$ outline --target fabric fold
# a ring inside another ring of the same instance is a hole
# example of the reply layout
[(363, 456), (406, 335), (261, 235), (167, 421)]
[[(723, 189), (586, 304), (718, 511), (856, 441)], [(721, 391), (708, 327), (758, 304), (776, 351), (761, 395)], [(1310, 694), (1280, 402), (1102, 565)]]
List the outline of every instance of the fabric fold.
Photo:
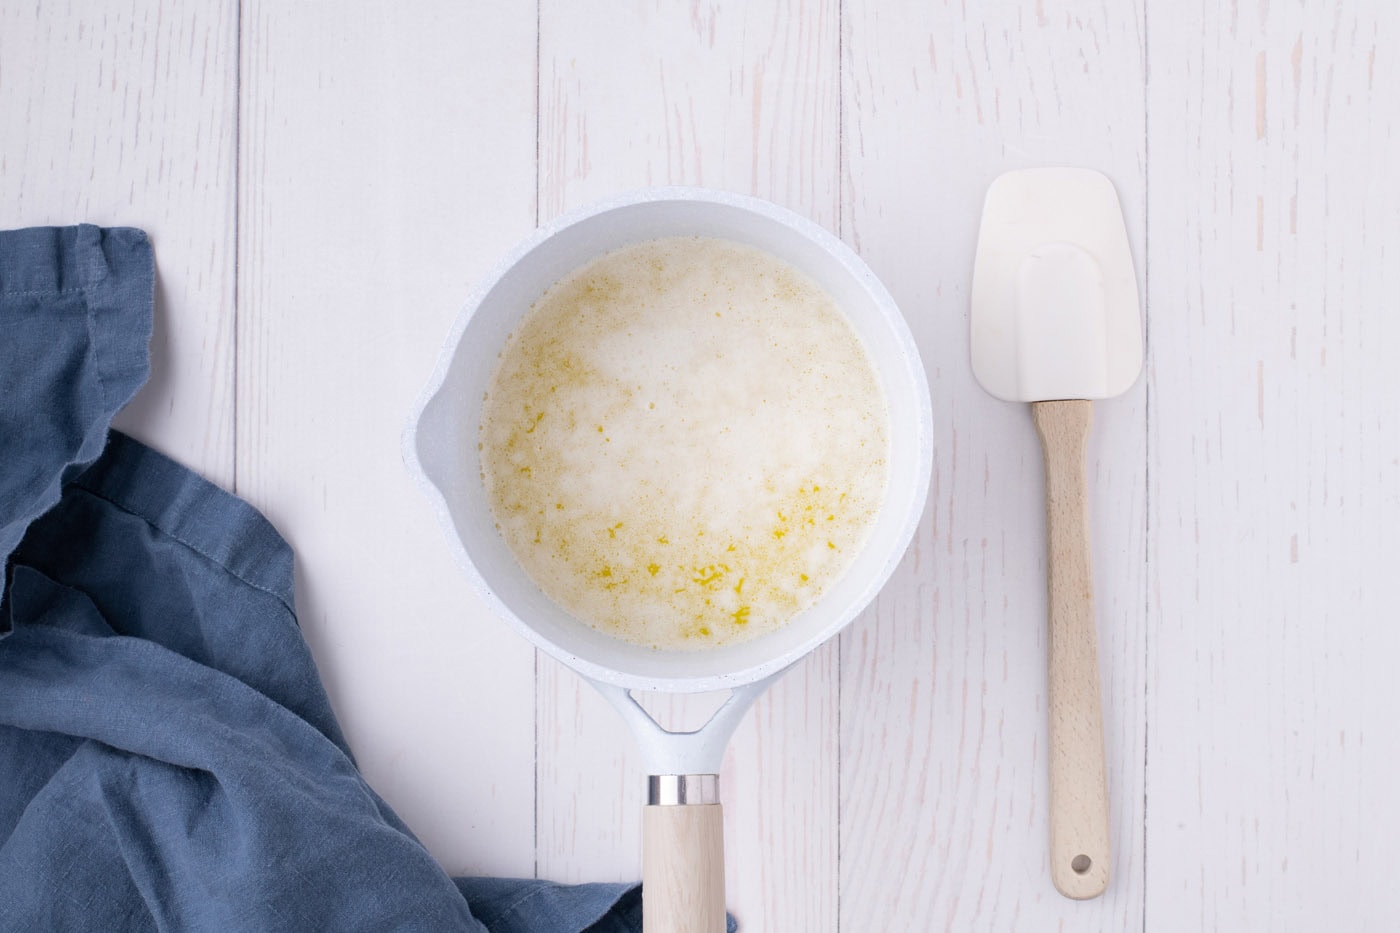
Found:
[(641, 928), (637, 885), (561, 886), (538, 880), (451, 879), (359, 773), (296, 622), (292, 550), (269, 522), (248, 504), (109, 426), (113, 416), (146, 379), (155, 273), (150, 245), (141, 231), (84, 226), (0, 232), (0, 562), (0, 845), (0, 931), (448, 931), (466, 933), (621, 933)]
[(147, 234), (137, 229), (82, 226), (60, 228), (42, 227), (0, 232), (0, 408), (0, 562), (8, 557), (31, 522), (58, 501), (62, 485), (101, 453), (113, 415), (130, 400), (148, 376), (154, 290), (154, 260)]

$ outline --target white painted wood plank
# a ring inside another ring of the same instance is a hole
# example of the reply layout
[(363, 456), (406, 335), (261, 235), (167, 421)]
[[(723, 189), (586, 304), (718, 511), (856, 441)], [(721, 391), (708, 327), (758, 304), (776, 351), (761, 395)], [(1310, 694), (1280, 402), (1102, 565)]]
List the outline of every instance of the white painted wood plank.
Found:
[(1400, 854), (1400, 804), (1393, 790), (1400, 743), (1394, 719), (1400, 704), (1400, 579), (1394, 566), (1400, 551), (1400, 263), (1400, 181), (1400, 8), (1390, 3), (1154, 4), (1150, 8), (1151, 538), (1151, 675), (1148, 774), (1148, 927), (1153, 930), (1392, 930), (1400, 926), (1400, 893), (1391, 876)]
[(157, 262), (156, 318), (151, 379), (116, 425), (226, 486), (233, 475), (233, 409), (234, 229), (237, 74), (237, 4), (231, 0), (200, 4), (138, 1), (112, 4), (0, 4), (0, 226), (91, 224), (140, 226), (151, 235)]
[[(542, 219), (620, 190), (666, 183), (696, 184), (756, 194), (790, 207), (836, 229), (838, 124), (837, 6), (834, 0), (807, 3), (583, 5), (547, 0), (541, 6), (540, 154)], [(828, 646), (795, 670), (757, 705), (735, 738), (721, 779), (725, 804), (729, 904), (748, 931), (811, 931), (835, 929), (836, 872), (836, 664), (834, 646)], [(539, 687), (539, 871), (542, 876), (571, 880), (638, 877), (643, 772), (630, 738), (612, 710), (566, 669), (542, 657)], [(653, 703), (670, 723), (692, 720), (711, 701), (703, 698)]]
[(997, 401), (980, 390), (969, 368), (969, 289), (982, 197), (990, 180), (1003, 170), (1040, 164), (1084, 165), (1108, 172), (1120, 191), (1136, 256), (1144, 244), (1144, 65), (1140, 4), (899, 4), (847, 0), (844, 15), (844, 234), (886, 282), (913, 327), (930, 377), (935, 417), (934, 473), (928, 511), (908, 557), (873, 609), (843, 635), (841, 650), (841, 924), (845, 930), (1129, 930), (1142, 928), (1145, 571), (1145, 392), (1142, 382), (1122, 398), (1098, 404), (1091, 446), (1091, 504), (1113, 851), (1110, 890), (1099, 900), (1073, 903), (1054, 891), (1048, 869), (1046, 730), (1046, 609), (1041, 456), (1027, 408)]
[(534, 662), (532, 650), (486, 610), (470, 591), (400, 460), (399, 434), (467, 290), (512, 242), (528, 233), (534, 221), (535, 137), (535, 9), (515, 3), (343, 6), (251, 2), (243, 2), (242, 137), (240, 202), (238, 482), (240, 490), (266, 511), (297, 548), (301, 623), (364, 773), (451, 872), (529, 876), (534, 868)]

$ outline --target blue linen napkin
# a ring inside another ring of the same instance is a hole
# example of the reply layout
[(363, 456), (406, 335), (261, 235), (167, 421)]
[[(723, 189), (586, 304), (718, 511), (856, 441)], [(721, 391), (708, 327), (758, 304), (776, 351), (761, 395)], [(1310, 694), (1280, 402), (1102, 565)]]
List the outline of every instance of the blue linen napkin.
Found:
[(5, 567), (0, 602), (0, 931), (134, 931), (582, 931), (625, 933), (641, 929), (640, 889), (635, 885), (558, 885), (539, 880), (449, 879), (414, 836), (359, 775), (296, 624), (290, 547), (254, 508), (108, 426), (147, 377), (155, 264), (144, 232), (83, 226), (0, 232), (0, 562)]

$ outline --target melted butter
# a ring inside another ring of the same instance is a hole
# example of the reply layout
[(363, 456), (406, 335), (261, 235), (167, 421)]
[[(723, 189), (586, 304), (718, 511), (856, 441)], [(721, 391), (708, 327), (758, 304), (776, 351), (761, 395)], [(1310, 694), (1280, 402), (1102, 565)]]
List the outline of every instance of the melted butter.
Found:
[(574, 271), (545, 292), (507, 341), (483, 408), (480, 438), (484, 482), (498, 526), (512, 552), (548, 596), (588, 624), (630, 641), (659, 648), (687, 649), (741, 641), (772, 631), (815, 601), (846, 568), (863, 544), (885, 492), (888, 444), (885, 401), (863, 345), (830, 296), (791, 267), (761, 250), (718, 239), (668, 238), (627, 246)]

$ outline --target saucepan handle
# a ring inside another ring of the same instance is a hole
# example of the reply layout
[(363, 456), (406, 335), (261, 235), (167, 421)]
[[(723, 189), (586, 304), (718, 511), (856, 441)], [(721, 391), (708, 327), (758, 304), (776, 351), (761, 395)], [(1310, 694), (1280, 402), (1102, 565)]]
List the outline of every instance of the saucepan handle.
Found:
[(730, 697), (703, 727), (693, 732), (675, 733), (662, 729), (623, 687), (594, 683), (631, 726), (639, 745), (648, 774), (648, 800), (643, 812), (643, 913), (645, 933), (722, 933), (726, 929), (723, 818), (718, 792), (718, 775), (726, 746), (743, 715), (779, 673), (760, 681), (734, 688)]
[(649, 800), (643, 811), (643, 869), (644, 933), (724, 933), (726, 922), (722, 805), (718, 802), (717, 774), (695, 775), (649, 775)]

